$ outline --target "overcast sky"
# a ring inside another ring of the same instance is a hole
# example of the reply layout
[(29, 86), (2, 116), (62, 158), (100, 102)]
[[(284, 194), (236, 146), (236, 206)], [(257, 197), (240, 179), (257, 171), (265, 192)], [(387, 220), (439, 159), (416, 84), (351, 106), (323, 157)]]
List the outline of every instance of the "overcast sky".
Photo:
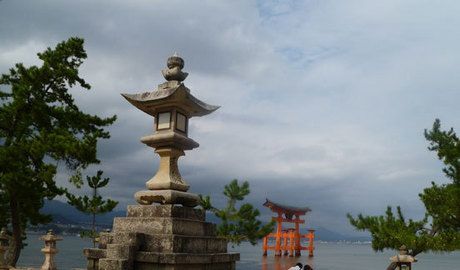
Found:
[[(459, 108), (460, 62), (460, 1), (389, 0), (385, 1), (330, 1), (326, 0), (294, 1), (283, 0), (239, 1), (34, 1), (2, 0), (0, 4), (0, 73), (5, 73), (15, 63), (40, 64), (35, 54), (72, 36), (84, 37), (88, 58), (82, 68), (82, 76), (93, 86), (91, 91), (72, 90), (79, 106), (91, 113), (104, 116), (117, 115), (119, 119), (110, 129), (113, 138), (100, 143), (99, 154), (102, 164), (91, 169), (103, 169), (111, 179), (107, 194), (120, 201), (121, 209), (134, 202), (133, 196), (156, 171), (158, 158), (150, 148), (140, 143), (139, 138), (153, 131), (153, 119), (124, 100), (119, 94), (151, 91), (164, 80), (160, 72), (169, 56), (177, 51), (185, 60), (185, 71), (190, 73), (185, 83), (195, 96), (208, 103), (223, 106), (211, 115), (191, 119), (189, 136), (201, 144), (199, 148), (188, 152), (180, 161), (181, 172), (193, 192), (212, 195), (216, 204), (222, 204), (222, 187), (233, 178), (250, 181), (252, 192), (248, 199), (263, 211), (263, 219), (268, 220), (270, 213), (261, 206), (266, 197), (282, 203), (313, 208), (307, 223), (348, 234), (354, 232), (344, 216), (348, 213), (382, 214), (387, 205), (401, 205), (409, 217), (420, 217), (424, 211), (417, 194), (432, 181), (443, 182), (441, 164), (428, 149), (422, 131), (431, 126), (435, 118), (440, 118), (444, 127), (460, 128)], [(67, 186), (67, 177), (61, 173), (57, 180)]]

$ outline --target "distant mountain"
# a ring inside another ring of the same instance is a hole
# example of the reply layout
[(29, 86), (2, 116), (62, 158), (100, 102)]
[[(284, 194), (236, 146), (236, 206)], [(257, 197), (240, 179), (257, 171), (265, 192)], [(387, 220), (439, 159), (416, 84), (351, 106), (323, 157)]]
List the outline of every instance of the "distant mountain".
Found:
[[(54, 223), (67, 224), (89, 224), (91, 221), (91, 216), (83, 213), (79, 211), (74, 207), (66, 203), (60, 201), (54, 200), (45, 201), (44, 207), (40, 211), (42, 213), (52, 215)], [(126, 211), (112, 211), (112, 212), (96, 216), (96, 223), (100, 225), (112, 226), (113, 221), (113, 217), (126, 216)]]
[[(83, 213), (79, 211), (69, 204), (55, 200), (49, 200), (51, 201), (46, 201), (44, 206), (41, 210), (42, 213), (52, 215), (54, 223), (63, 224), (89, 224), (91, 221), (91, 216)], [(370, 237), (361, 237), (349, 236), (321, 227), (315, 228), (315, 239), (323, 241), (369, 241)], [(96, 216), (96, 223), (99, 225), (112, 226), (114, 217), (121, 217), (126, 216), (126, 211), (114, 211), (106, 214)], [(211, 213), (206, 213), (206, 221), (219, 224), (221, 220)], [(307, 229), (301, 229), (301, 233), (307, 233)]]
[[(349, 236), (321, 227), (317, 227), (319, 228), (312, 228), (315, 229), (315, 240), (326, 241), (370, 241), (370, 237), (363, 237)], [(215, 215), (211, 213), (207, 213), (206, 216), (206, 220), (209, 222), (216, 223), (216, 224), (220, 223), (220, 219), (215, 216)], [(307, 234), (308, 230), (304, 228), (301, 228), (300, 230), (302, 234)]]
[(315, 238), (316, 240), (327, 241), (370, 241), (371, 239), (370, 237), (362, 236), (352, 236), (344, 235), (340, 233), (321, 227), (317, 227), (319, 228), (315, 228)]

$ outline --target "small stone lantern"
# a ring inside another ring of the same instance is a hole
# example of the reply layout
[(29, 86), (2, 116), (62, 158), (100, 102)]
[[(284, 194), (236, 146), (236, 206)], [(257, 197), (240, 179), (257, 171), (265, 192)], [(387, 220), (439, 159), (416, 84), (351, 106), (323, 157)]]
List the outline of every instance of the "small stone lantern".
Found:
[(0, 270), (3, 270), (8, 269), (10, 268), (6, 265), (5, 258), (5, 254), (9, 247), (9, 237), (6, 228), (2, 228), (1, 232), (0, 233)]
[(397, 267), (396, 269), (399, 270), (412, 270), (412, 266), (411, 268), (412, 263), (417, 261), (415, 257), (408, 255), (408, 251), (405, 245), (402, 245), (399, 250), (399, 254), (392, 257), (390, 259), (392, 263), (396, 263)]
[(45, 241), (45, 247), (41, 250), (45, 255), (45, 260), (40, 270), (57, 270), (56, 265), (54, 261), (54, 257), (57, 252), (58, 254), (58, 251), (56, 247), (56, 242), (62, 240), (62, 238), (58, 237), (54, 234), (52, 230), (49, 230), (48, 233), (40, 238), (41, 240)]

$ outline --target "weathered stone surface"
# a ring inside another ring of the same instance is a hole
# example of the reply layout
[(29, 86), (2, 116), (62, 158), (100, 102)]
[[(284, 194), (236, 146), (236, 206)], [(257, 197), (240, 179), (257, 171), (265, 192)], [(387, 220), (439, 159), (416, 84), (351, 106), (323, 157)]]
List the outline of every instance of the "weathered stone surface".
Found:
[(136, 250), (143, 241), (144, 235), (140, 233), (135, 232), (131, 232), (119, 231), (121, 232), (116, 232), (112, 233), (112, 237), (113, 237), (112, 243), (116, 244), (120, 244), (132, 246), (136, 246)]
[(218, 109), (221, 106), (210, 105), (200, 100), (191, 94), (191, 90), (187, 88), (184, 84), (176, 82), (166, 82), (158, 85), (156, 91), (134, 94), (121, 94), (127, 101), (142, 111), (154, 117), (165, 107), (160, 105), (165, 103), (165, 101), (173, 105), (184, 107), (190, 117), (203, 116), (211, 113)]
[(116, 232), (135, 232), (149, 235), (162, 234), (172, 234), (196, 236), (215, 236), (215, 224), (195, 220), (176, 218), (154, 218), (116, 217), (114, 220), (113, 230)]
[(91, 258), (87, 258), (87, 268), (85, 269), (90, 270), (98, 270), (99, 268), (99, 259)]
[(127, 209), (127, 217), (166, 217), (181, 218), (201, 221), (205, 221), (205, 210), (197, 209), (189, 207), (182, 207), (174, 205), (129, 205)]
[(168, 253), (192, 253), (190, 254), (199, 253), (223, 253), (227, 252), (227, 242), (224, 238), (210, 237), (198, 237), (194, 236), (172, 235), (153, 235), (155, 236), (146, 235), (144, 244), (140, 248), (141, 251), (157, 252)]
[(135, 193), (135, 198), (138, 203), (142, 205), (149, 205), (153, 203), (166, 204), (180, 204), (184, 206), (190, 207), (194, 207), (198, 205), (199, 200), (199, 196), (193, 193), (180, 191), (169, 189), (162, 190), (145, 190), (139, 191)]
[(222, 263), (208, 264), (155, 264), (153, 265), (149, 263), (136, 262), (135, 267), (136, 270), (181, 270), (185, 269), (190, 270), (235, 270), (235, 262)]
[(129, 259), (133, 258), (137, 249), (136, 246), (120, 244), (108, 244), (107, 247), (107, 258), (122, 259), (131, 260)]
[(112, 243), (113, 241), (113, 234), (109, 232), (101, 232), (99, 236), (98, 248), (99, 247), (101, 249), (105, 249), (107, 244)]
[(135, 261), (138, 262), (150, 263), (171, 264), (201, 264), (224, 263), (233, 262), (239, 259), (239, 253), (226, 253), (204, 254), (197, 254), (175, 253), (167, 253), (145, 252), (137, 252)]
[[(133, 262), (136, 253), (144, 238), (142, 234), (134, 232), (114, 232), (112, 234), (111, 243), (106, 244), (106, 255), (104, 259), (100, 259), (98, 265), (99, 269), (106, 270), (118, 270), (133, 269)], [(88, 267), (92, 263), (94, 266), (94, 262), (88, 261)], [(96, 270), (98, 268), (91, 267), (87, 268)]]
[(89, 258), (93, 258), (98, 259), (107, 257), (106, 249), (92, 248), (87, 248), (83, 250), (84, 255)]
[(187, 269), (214, 270), (235, 269), (235, 261), (239, 259), (239, 254), (227, 253), (227, 241), (216, 236), (215, 224), (205, 222), (205, 215), (204, 211), (187, 207), (168, 205), (141, 206), (128, 206), (128, 217), (118, 217), (114, 219), (113, 233), (102, 233), (100, 246), (105, 249), (86, 249), (85, 254), (88, 259), (88, 269), (95, 270), (122, 270), (131, 269), (135, 270), (152, 269)]
[(220, 238), (215, 238), (211, 237), (206, 239), (206, 253), (226, 253), (227, 251), (227, 247), (228, 243), (226, 239)]
[(119, 259), (111, 259), (105, 258), (107, 259), (100, 259), (99, 262), (99, 270), (133, 270), (133, 264), (127, 260)]
[[(141, 142), (149, 146), (154, 148), (169, 147), (185, 150), (191, 150), (198, 147), (200, 145), (192, 139), (177, 132), (173, 131), (163, 131), (163, 132), (145, 136), (141, 138)], [(161, 168), (161, 159), (160, 162), (159, 173), (161, 169), (166, 169), (166, 167)], [(150, 189), (148, 182), (146, 187)], [(189, 187), (187, 184), (187, 191)], [(161, 179), (160, 177), (156, 179)], [(180, 180), (183, 181), (183, 179)]]
[[(159, 168), (153, 178), (146, 182), (147, 189), (152, 190), (174, 190), (186, 192), (189, 188), (189, 186), (182, 177), (177, 164), (179, 157), (185, 155), (182, 147), (177, 148), (169, 146), (172, 143), (184, 140), (184, 143), (189, 142), (194, 140), (173, 131), (171, 132), (159, 132), (149, 136), (141, 138), (142, 142), (157, 149), (155, 151), (160, 157)], [(163, 141), (166, 140), (166, 147), (162, 147), (158, 145), (159, 141)], [(170, 133), (170, 137), (166, 135)], [(154, 145), (150, 145), (151, 142)]]

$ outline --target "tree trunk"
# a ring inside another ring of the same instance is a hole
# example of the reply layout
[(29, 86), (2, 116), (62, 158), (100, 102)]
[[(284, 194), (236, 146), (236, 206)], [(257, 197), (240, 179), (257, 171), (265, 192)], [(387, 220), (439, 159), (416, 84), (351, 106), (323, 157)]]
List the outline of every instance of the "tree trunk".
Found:
[(93, 242), (93, 247), (96, 248), (96, 224), (95, 226), (96, 221), (95, 218), (96, 216), (94, 212), (92, 215), (92, 233), (91, 237)]
[(397, 265), (395, 262), (391, 262), (393, 263), (390, 263), (386, 270), (392, 270), (396, 269)]
[(22, 232), (20, 219), (19, 214), (18, 203), (17, 201), (13, 196), (10, 200), (11, 219), (12, 227), (12, 242), (13, 248), (11, 249), (12, 253), (11, 255), (10, 253), (8, 264), (12, 266), (16, 266), (17, 263), (19, 258), (22, 247)]

